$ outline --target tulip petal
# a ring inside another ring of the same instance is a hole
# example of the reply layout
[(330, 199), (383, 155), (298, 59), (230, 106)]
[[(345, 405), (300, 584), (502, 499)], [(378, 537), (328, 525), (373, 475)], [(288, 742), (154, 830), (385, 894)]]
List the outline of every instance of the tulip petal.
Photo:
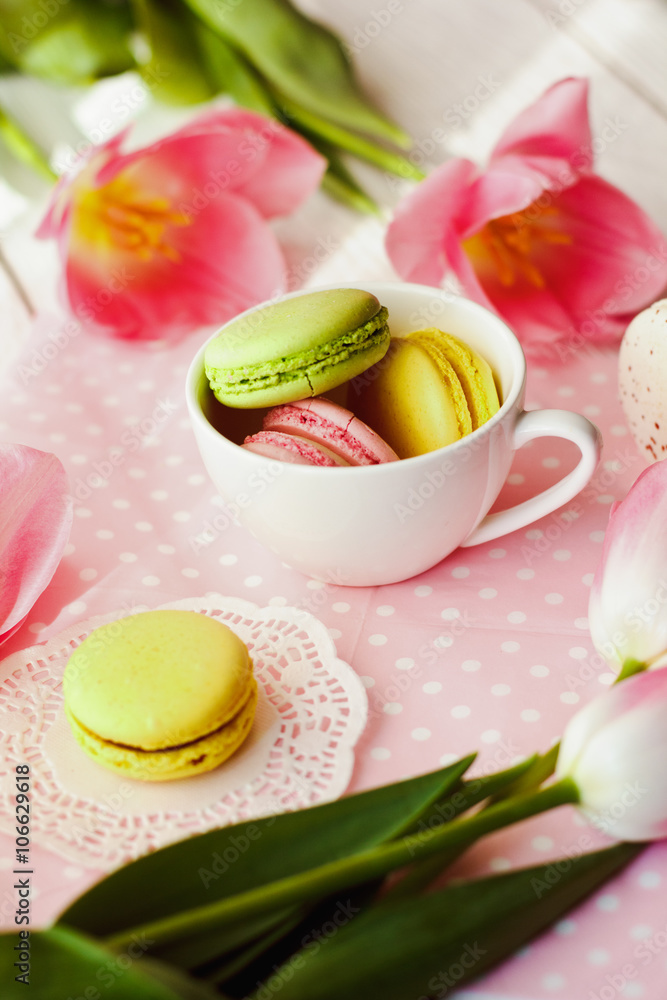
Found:
[(42, 239), (59, 237), (66, 224), (71, 207), (70, 197), (73, 186), (81, 182), (81, 175), (85, 173), (95, 176), (104, 163), (118, 155), (120, 147), (130, 129), (126, 128), (114, 136), (106, 142), (92, 148), (86, 153), (80, 155), (70, 169), (60, 177), (51, 194), (46, 213), (35, 233), (36, 237)]
[(664, 723), (667, 710), (667, 671), (662, 670), (637, 675), (613, 687), (580, 710), (568, 724), (563, 737), (556, 770), (559, 777), (572, 776), (579, 789), (582, 807), (591, 815), (595, 825), (617, 839), (641, 841), (667, 836), (667, 770), (664, 765), (667, 748), (667, 728)]
[(286, 284), (286, 267), (277, 239), (263, 219), (293, 211), (318, 185), (327, 163), (306, 141), (275, 121), (251, 112), (226, 108), (201, 115), (176, 132), (143, 149), (121, 154), (122, 133), (77, 162), (76, 169), (61, 181), (37, 235), (57, 238), (64, 263), (64, 293), (76, 315), (90, 326), (124, 338), (163, 338), (187, 332), (196, 326), (222, 322), (250, 306), (281, 292)]
[[(115, 251), (111, 259), (99, 255), (69, 254), (66, 276), (70, 304), (77, 315), (87, 309), (86, 317), (92, 326), (112, 331), (117, 337), (153, 339), (179, 335), (197, 326), (222, 323), (243, 310), (280, 292), (285, 287), (285, 264), (278, 242), (257, 211), (250, 203), (234, 195), (222, 193), (192, 220), (192, 224), (175, 229), (170, 235), (170, 243), (176, 258), (160, 257), (140, 262), (135, 256)], [(114, 284), (110, 280), (115, 273), (123, 294), (113, 294)]]
[(462, 204), (471, 181), (478, 171), (473, 163), (464, 159), (452, 159), (436, 169), (407, 196), (398, 207), (386, 234), (386, 250), (395, 269), (404, 280), (438, 286), (451, 262), (445, 256), (445, 234), (452, 232), (458, 233), (457, 216), (462, 210)]
[(585, 172), (591, 168), (593, 155), (587, 108), (588, 92), (588, 80), (581, 78), (566, 78), (553, 85), (536, 101), (516, 117), (507, 128), (492, 152), (491, 161), (496, 161), (505, 156), (514, 155), (529, 159), (533, 157), (543, 158), (542, 167), (549, 169), (544, 159), (549, 158), (557, 162), (551, 169)]
[[(235, 191), (249, 200), (266, 219), (291, 213), (318, 187), (327, 164), (325, 158), (318, 153), (301, 137), (276, 121), (242, 109), (230, 109), (224, 112), (224, 127), (238, 130), (243, 137), (239, 153), (244, 160), (254, 159), (260, 151), (262, 155), (259, 168), (249, 179), (240, 179), (234, 186)], [(202, 127), (208, 123), (215, 126), (221, 115), (202, 116)]]
[(496, 166), (492, 166), (470, 184), (463, 205), (457, 218), (458, 230), (461, 239), (465, 239), (479, 231), (489, 220), (521, 211), (537, 200), (544, 190), (544, 184), (533, 176), (531, 172), (518, 169), (511, 169), (511, 164), (502, 163)]
[(0, 641), (5, 641), (19, 626), (50, 581), (57, 567), (69, 535), (72, 519), (72, 504), (65, 471), (57, 456), (20, 445), (0, 443)]
[[(592, 339), (601, 339), (624, 329), (623, 316), (641, 309), (659, 296), (667, 283), (667, 266), (665, 240), (661, 232), (635, 203), (615, 187), (598, 177), (588, 176), (559, 194), (553, 201), (559, 229), (572, 239), (565, 251), (557, 244), (541, 243), (533, 258), (536, 266), (548, 275), (549, 289), (572, 316), (577, 327), (587, 322), (586, 334)], [(652, 270), (647, 267), (648, 262), (655, 265)]]
[(612, 512), (606, 532), (601, 561), (596, 572), (590, 594), (589, 617), (591, 636), (596, 647), (617, 669), (627, 657), (649, 664), (666, 652), (667, 644), (667, 460), (661, 460), (642, 472), (626, 497)]

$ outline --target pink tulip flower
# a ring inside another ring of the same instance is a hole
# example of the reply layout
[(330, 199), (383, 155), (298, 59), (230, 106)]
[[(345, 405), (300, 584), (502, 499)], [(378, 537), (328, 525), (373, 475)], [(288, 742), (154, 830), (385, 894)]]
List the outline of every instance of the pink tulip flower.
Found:
[(201, 325), (222, 323), (237, 313), (284, 290), (286, 283), (286, 264), (278, 242), (266, 220), (292, 212), (317, 188), (326, 164), (324, 159), (296, 134), (272, 120), (250, 112), (230, 109), (206, 113), (166, 138), (135, 152), (120, 153), (126, 131), (95, 149), (59, 182), (37, 236), (57, 238), (64, 268), (64, 291), (74, 314), (87, 325), (122, 338), (162, 338), (181, 334)]
[(22, 624), (36, 600), (48, 585), (58, 565), (68, 538), (72, 521), (72, 503), (65, 470), (55, 455), (17, 444), (0, 444), (0, 644), (7, 640)]
[(603, 547), (602, 557), (594, 578), (589, 601), (589, 625), (594, 646), (617, 671), (627, 659), (649, 666), (661, 665), (667, 653), (667, 460), (658, 461), (641, 473), (622, 502), (613, 505)]
[(660, 670), (636, 675), (611, 688), (588, 704), (571, 719), (563, 736), (556, 771), (559, 778), (572, 778), (578, 787), (581, 807), (597, 827), (616, 839), (634, 841), (652, 840), (667, 837), (667, 670)]
[(587, 80), (570, 78), (558, 82), (510, 124), (495, 147), (484, 171), (465, 158), (446, 161), (401, 202), (387, 234), (386, 249), (399, 275), (405, 280), (438, 286), (448, 270), (456, 275), (465, 294), (503, 317), (533, 356), (548, 354), (567, 341), (570, 349), (587, 339), (599, 341), (620, 337), (633, 314), (658, 297), (667, 283), (667, 248), (663, 235), (642, 210), (622, 192), (592, 172), (594, 142), (587, 117)]

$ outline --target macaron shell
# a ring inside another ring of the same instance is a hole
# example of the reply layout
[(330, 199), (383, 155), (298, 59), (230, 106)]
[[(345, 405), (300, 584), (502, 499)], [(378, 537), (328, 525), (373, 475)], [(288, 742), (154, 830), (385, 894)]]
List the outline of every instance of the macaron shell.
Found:
[(333, 339), (330, 331), (329, 338), (315, 349), (292, 354), (280, 354), (280, 344), (275, 347), (276, 355), (270, 360), (254, 366), (248, 365), (236, 368), (221, 368), (206, 361), (206, 374), (212, 390), (218, 401), (228, 406), (242, 409), (268, 407), (325, 393), (358, 375), (381, 359), (389, 346), (390, 336), (386, 320), (386, 311), (382, 310), (364, 326)]
[(639, 450), (649, 462), (667, 457), (667, 299), (663, 299), (639, 313), (628, 326), (622, 341), (619, 353), (619, 388), (621, 403), (631, 432)]
[(244, 315), (223, 327), (217, 337), (208, 344), (205, 355), (206, 368), (232, 369), (258, 365), (292, 355), (314, 350), (334, 338), (363, 326), (381, 310), (379, 299), (370, 293), (359, 289), (342, 288), (320, 291), (284, 299)]
[(331, 452), (302, 437), (272, 430), (264, 430), (245, 439), (242, 447), (268, 458), (290, 463), (324, 467), (336, 467), (342, 465)]
[[(446, 382), (443, 377), (443, 368), (419, 345), (403, 338), (393, 338), (385, 359), (350, 385), (347, 398), (348, 407), (386, 441), (401, 459), (425, 453), (453, 443), (461, 437), (461, 424), (470, 426), (470, 419), (464, 394), (450, 366)], [(459, 391), (450, 392), (450, 385), (455, 380)]]
[(451, 335), (435, 328), (410, 333), (407, 338), (436, 353), (442, 353), (453, 368), (464, 392), (471, 420), (471, 430), (476, 430), (498, 411), (500, 405), (492, 369), (486, 360), (466, 344)]
[(369, 465), (398, 460), (396, 453), (369, 427), (350, 411), (322, 397), (274, 407), (264, 418), (264, 429), (294, 433), (328, 449), (350, 465)]
[(105, 767), (134, 780), (164, 781), (190, 777), (213, 770), (230, 757), (246, 739), (251, 729), (255, 714), (257, 699), (257, 685), (253, 678), (247, 697), (233, 718), (216, 731), (185, 745), (163, 750), (144, 751), (103, 740), (82, 726), (66, 706), (66, 711), (74, 737), (85, 752), (95, 761)]
[(146, 612), (98, 627), (72, 654), (65, 669), (63, 686), (67, 711), (87, 730), (101, 739), (143, 750), (162, 750), (187, 743), (213, 732), (232, 718), (246, 700), (254, 681), (251, 661), (245, 644), (223, 623), (197, 612), (167, 610)]

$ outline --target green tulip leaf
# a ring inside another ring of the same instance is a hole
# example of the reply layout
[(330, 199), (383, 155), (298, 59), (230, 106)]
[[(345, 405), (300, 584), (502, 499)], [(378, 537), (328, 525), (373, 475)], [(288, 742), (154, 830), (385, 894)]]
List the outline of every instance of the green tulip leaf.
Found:
[(64, 927), (58, 927), (43, 931), (30, 932), (28, 984), (15, 976), (24, 974), (22, 968), (15, 966), (19, 952), (16, 947), (20, 940), (17, 933), (0, 935), (0, 980), (3, 984), (3, 1000), (51, 1000), (55, 998), (84, 997), (88, 1000), (146, 1000), (220, 1000), (221, 994), (206, 984), (185, 976), (182, 972), (145, 957), (147, 943), (138, 938), (122, 954), (114, 954), (86, 936)]
[[(59, 922), (101, 936), (118, 934), (130, 928), (235, 896), (365, 850), (402, 834), (431, 804), (451, 791), (473, 760), (473, 756), (438, 771), (307, 809), (248, 822), (192, 837), (146, 856), (118, 870), (93, 887), (64, 912)], [(224, 945), (218, 945), (218, 954), (224, 954)]]
[(310, 20), (287, 0), (236, 0), (232, 4), (213, 0), (186, 0), (190, 7), (216, 31), (237, 47), (258, 70), (279, 92), (315, 114), (349, 129), (358, 131), (405, 146), (410, 144), (408, 138), (402, 130), (372, 108), (362, 95), (353, 74), (352, 68), (339, 41), (333, 33), (323, 26)]
[(38, 146), (21, 128), (16, 121), (0, 107), (0, 136), (7, 147), (17, 160), (33, 169), (45, 179), (51, 182), (56, 179), (56, 175), (51, 169), (45, 154)]
[[(440, 996), (470, 981), (507, 957), (574, 906), (636, 856), (642, 846), (625, 844), (574, 859), (512, 872), (499, 876), (457, 884), (423, 897), (376, 905), (353, 919), (323, 941), (320, 948), (304, 948), (274, 972), (269, 981), (273, 989), (280, 989), (280, 1000), (362, 1000), (375, 996), (388, 1000), (409, 1000), (426, 995)], [(256, 991), (255, 1000), (262, 998), (264, 986)]]
[(208, 76), (216, 92), (228, 94), (238, 104), (244, 107), (271, 117), (275, 116), (275, 107), (270, 94), (262, 79), (242, 54), (232, 45), (198, 18), (193, 18), (193, 27), (207, 71)]
[(139, 72), (154, 96), (168, 103), (187, 104), (202, 102), (209, 99), (216, 91), (203, 69), (201, 56), (193, 26), (193, 20), (176, 0), (132, 0), (136, 24), (148, 44), (150, 55), (148, 61), (139, 65)]
[(129, 47), (129, 40), (133, 27), (128, 8), (121, 4), (100, 3), (93, 0), (68, 0), (67, 5), (54, 0), (51, 5), (38, 0), (16, 3), (11, 0), (0, 0), (0, 15), (3, 30), (0, 45), (5, 56), (23, 72), (64, 84), (88, 83), (102, 76), (121, 72), (134, 67), (135, 62)]
[(304, 129), (339, 147), (343, 150), (369, 162), (378, 167), (398, 176), (419, 181), (425, 178), (425, 174), (408, 159), (392, 151), (385, 149), (354, 133), (337, 123), (329, 121), (292, 101), (277, 97), (281, 112), (289, 124), (294, 128), (294, 123)]

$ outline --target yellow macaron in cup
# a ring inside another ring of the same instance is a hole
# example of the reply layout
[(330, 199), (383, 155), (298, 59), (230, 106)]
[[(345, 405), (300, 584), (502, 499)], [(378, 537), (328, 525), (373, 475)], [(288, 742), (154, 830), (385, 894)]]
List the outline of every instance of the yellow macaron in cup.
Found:
[(392, 447), (401, 459), (426, 453), (451, 444), (479, 428), (499, 410), (500, 403), (492, 369), (483, 357), (461, 340), (435, 327), (411, 332), (401, 337), (393, 337), (385, 357), (362, 375), (352, 380), (348, 394), (348, 406)]
[(130, 616), (95, 629), (69, 657), (63, 680), (65, 711), (76, 740), (95, 761), (129, 778), (151, 781), (165, 781), (201, 774), (219, 766), (243, 743), (251, 729), (257, 703), (257, 686), (249, 653), (241, 639), (223, 623), (196, 611), (158, 610)]

